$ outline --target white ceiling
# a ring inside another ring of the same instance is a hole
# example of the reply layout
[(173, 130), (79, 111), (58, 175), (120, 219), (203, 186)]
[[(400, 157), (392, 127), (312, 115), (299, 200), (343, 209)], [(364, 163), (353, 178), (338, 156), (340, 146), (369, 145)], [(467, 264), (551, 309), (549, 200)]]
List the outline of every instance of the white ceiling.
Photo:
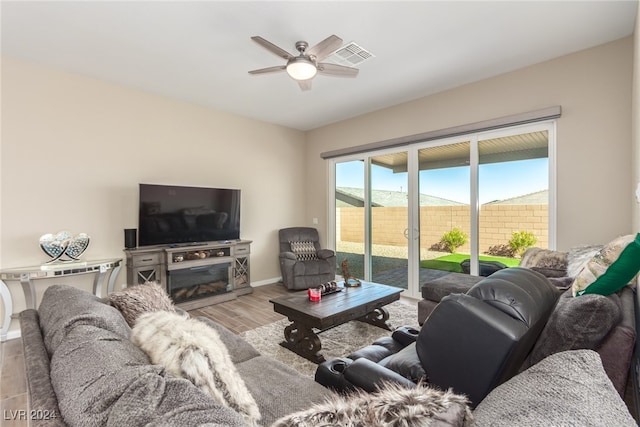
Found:
[[(306, 130), (421, 97), (628, 36), (633, 32), (638, 1), (445, 1), (354, 1), (294, 2), (252, 1), (174, 1), (106, 2), (82, 1), (1, 1), (2, 54), (101, 79), (300, 130)], [(304, 40), (312, 46), (334, 33), (346, 42), (354, 41), (376, 56), (360, 65), (360, 74), (356, 79), (322, 76), (315, 77), (312, 91), (304, 92), (284, 73), (250, 76), (248, 70), (284, 64), (283, 60), (252, 41), (251, 36), (258, 35), (295, 54), (295, 41)]]

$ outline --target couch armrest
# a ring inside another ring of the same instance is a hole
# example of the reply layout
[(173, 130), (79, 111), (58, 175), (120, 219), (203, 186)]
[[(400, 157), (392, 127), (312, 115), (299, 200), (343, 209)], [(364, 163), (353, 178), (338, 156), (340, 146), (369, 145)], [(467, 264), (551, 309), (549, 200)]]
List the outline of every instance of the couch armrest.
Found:
[(65, 426), (58, 405), (57, 397), (50, 380), (50, 362), (40, 329), (38, 312), (31, 308), (20, 313), (20, 324), (24, 353), (24, 358), (31, 409), (49, 415), (49, 419), (31, 418), (31, 425), (35, 427), (48, 426)]
[(396, 341), (400, 343), (404, 347), (410, 345), (416, 341), (420, 331), (413, 327), (407, 326), (403, 326), (396, 329), (392, 334), (392, 338)]
[(335, 256), (335, 252), (331, 250), (327, 249), (321, 249), (317, 251), (317, 255), (319, 259), (321, 259), (325, 260)]
[(279, 256), (281, 260), (291, 260), (296, 261), (297, 259), (296, 255), (292, 252), (281, 252)]

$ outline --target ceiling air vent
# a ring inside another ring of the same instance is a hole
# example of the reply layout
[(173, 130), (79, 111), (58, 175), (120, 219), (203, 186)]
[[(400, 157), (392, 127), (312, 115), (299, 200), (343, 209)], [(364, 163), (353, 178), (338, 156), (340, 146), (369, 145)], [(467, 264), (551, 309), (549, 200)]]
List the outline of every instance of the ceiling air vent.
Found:
[(356, 66), (369, 59), (374, 57), (374, 55), (354, 42), (350, 42), (334, 52), (325, 59), (326, 62), (331, 62), (339, 65), (350, 66)]

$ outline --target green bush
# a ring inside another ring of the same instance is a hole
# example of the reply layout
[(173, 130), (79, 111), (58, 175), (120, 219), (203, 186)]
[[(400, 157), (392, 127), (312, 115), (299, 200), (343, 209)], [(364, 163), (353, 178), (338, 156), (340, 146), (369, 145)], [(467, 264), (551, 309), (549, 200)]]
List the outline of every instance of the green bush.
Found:
[(449, 252), (454, 253), (456, 252), (457, 248), (465, 244), (468, 239), (468, 235), (458, 228), (454, 228), (447, 232), (442, 236), (441, 241), (445, 246)]
[(488, 255), (501, 257), (514, 258), (515, 254), (514, 250), (509, 245), (505, 244), (494, 245), (489, 247), (485, 253)]
[(537, 239), (533, 233), (528, 231), (518, 231), (512, 233), (512, 237), (509, 241), (509, 245), (515, 254), (516, 254), (520, 257), (523, 255), (527, 248), (531, 247), (535, 245), (537, 241)]

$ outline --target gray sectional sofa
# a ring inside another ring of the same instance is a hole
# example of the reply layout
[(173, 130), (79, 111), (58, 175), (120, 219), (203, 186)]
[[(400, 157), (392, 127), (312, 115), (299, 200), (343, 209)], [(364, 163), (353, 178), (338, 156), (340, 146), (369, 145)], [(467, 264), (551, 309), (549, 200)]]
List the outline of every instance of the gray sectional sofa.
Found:
[[(120, 311), (90, 293), (68, 286), (57, 285), (47, 288), (38, 311), (29, 309), (20, 314), (30, 405), (30, 409), (38, 416), (31, 420), (31, 426), (231, 426), (247, 426), (241, 415), (229, 407), (217, 403), (188, 380), (172, 376), (162, 367), (151, 363), (146, 354), (129, 340), (131, 330)], [(622, 400), (620, 386), (626, 381), (614, 378), (603, 366), (604, 355), (591, 350), (561, 351), (546, 357), (547, 348), (541, 347), (537, 356), (541, 361), (494, 389), (475, 409), (469, 418), (470, 409), (459, 410), (435, 408), (434, 425), (455, 426), (605, 425), (636, 425)], [(272, 358), (260, 354), (248, 343), (219, 324), (203, 318), (198, 319), (217, 331), (227, 349), (236, 369), (256, 402), (262, 416), (260, 425), (283, 427), (317, 424), (319, 408), (312, 408), (312, 404), (332, 404), (343, 412), (359, 401), (346, 397), (339, 397), (324, 387)], [(434, 409), (434, 402), (430, 401), (423, 407)], [(366, 410), (359, 414), (370, 418), (371, 413)]]
[[(204, 425), (245, 426), (243, 419), (229, 407), (218, 404), (187, 380), (171, 376), (160, 366), (151, 364), (146, 354), (129, 340), (130, 328), (118, 310), (87, 292), (65, 285), (53, 285), (46, 290), (38, 311), (30, 309), (22, 312), (20, 318), (31, 409), (43, 415), (31, 421), (33, 426), (96, 425), (129, 426), (185, 426)], [(321, 402), (330, 392), (317, 383), (279, 362), (262, 355), (241, 338), (215, 322), (201, 317), (201, 321), (218, 331), (238, 372), (257, 403), (262, 417), (261, 423), (266, 427), (282, 416), (310, 407), (311, 402)]]

